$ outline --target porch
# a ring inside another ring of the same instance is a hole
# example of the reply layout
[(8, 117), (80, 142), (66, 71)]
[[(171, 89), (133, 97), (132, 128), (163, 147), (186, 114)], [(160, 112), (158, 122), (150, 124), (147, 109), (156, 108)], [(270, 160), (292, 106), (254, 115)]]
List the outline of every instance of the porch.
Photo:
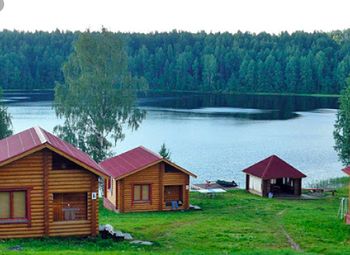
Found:
[(301, 179), (299, 179), (284, 177), (285, 178), (280, 178), (274, 179), (264, 180), (264, 192), (268, 197), (270, 192), (274, 197), (276, 197), (301, 196)]
[(184, 185), (164, 185), (164, 200), (163, 205), (166, 210), (175, 210), (184, 209), (184, 195), (183, 197), (184, 191)]

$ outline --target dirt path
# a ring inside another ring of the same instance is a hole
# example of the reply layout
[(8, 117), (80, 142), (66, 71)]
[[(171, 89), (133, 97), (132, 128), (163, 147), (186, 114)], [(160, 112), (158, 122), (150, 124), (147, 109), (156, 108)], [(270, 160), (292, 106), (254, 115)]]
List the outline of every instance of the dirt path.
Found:
[[(281, 223), (282, 222), (278, 222), (278, 223), (283, 234), (286, 238), (292, 249), (296, 250), (297, 251), (301, 252), (303, 251), (298, 243), (297, 244), (289, 234), (285, 228)], [(278, 215), (279, 220), (285, 211), (286, 210), (283, 210), (276, 214)]]
[(302, 249), (301, 249), (299, 244), (295, 242), (283, 226), (281, 225), (280, 227), (282, 232), (287, 239), (288, 243), (290, 244), (291, 248), (297, 251), (303, 252), (302, 251)]

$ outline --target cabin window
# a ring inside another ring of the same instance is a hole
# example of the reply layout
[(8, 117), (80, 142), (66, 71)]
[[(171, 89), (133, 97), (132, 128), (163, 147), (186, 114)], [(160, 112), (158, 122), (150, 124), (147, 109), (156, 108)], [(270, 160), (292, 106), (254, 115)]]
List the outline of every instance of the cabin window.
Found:
[(164, 171), (165, 169), (165, 173), (179, 173), (180, 171), (174, 167), (168, 164), (165, 164)]
[(53, 193), (53, 205), (54, 221), (70, 221), (87, 220), (87, 193)]
[(277, 182), (277, 180), (275, 179), (271, 179), (270, 182), (272, 184), (276, 184)]
[(152, 196), (150, 195), (151, 189), (151, 185), (149, 184), (139, 184), (133, 186), (133, 201), (136, 202), (147, 202), (151, 200), (150, 197)]
[(59, 170), (76, 169), (83, 169), (82, 167), (73, 162), (58, 154), (53, 152), (52, 157), (52, 169), (55, 170)]
[(25, 190), (15, 190), (13, 191), (0, 191), (0, 223), (9, 222), (9, 223), (27, 220), (27, 210), (28, 212), (27, 203), (28, 198), (27, 195), (27, 191)]

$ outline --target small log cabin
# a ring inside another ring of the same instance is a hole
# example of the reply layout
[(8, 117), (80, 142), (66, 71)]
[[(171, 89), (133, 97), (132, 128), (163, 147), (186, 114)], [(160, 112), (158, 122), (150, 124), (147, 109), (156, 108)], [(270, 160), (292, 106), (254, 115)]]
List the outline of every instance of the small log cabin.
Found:
[(105, 173), (110, 176), (109, 181), (105, 180), (104, 199), (104, 206), (109, 209), (118, 212), (158, 211), (171, 210), (180, 210), (189, 208), (189, 188), (190, 176), (197, 177), (193, 174), (170, 161), (162, 158), (161, 156), (141, 146), (104, 161), (100, 164), (106, 172)]
[(50, 237), (55, 236), (96, 236), (98, 232), (98, 177), (106, 177), (100, 166), (86, 154), (43, 129), (35, 127), (14, 135), (0, 141), (0, 238)]
[(243, 170), (246, 175), (246, 190), (251, 193), (266, 197), (271, 193), (274, 196), (300, 196), (302, 189), (302, 178), (307, 177), (303, 173), (284, 161), (276, 155), (273, 155)]
[[(345, 216), (345, 220), (346, 224), (348, 224), (349, 226), (350, 222), (350, 203), (348, 203), (348, 208), (347, 212)], [(350, 166), (345, 167), (347, 168), (342, 169), (342, 170), (345, 174), (350, 175)], [(350, 193), (350, 188), (349, 191)]]

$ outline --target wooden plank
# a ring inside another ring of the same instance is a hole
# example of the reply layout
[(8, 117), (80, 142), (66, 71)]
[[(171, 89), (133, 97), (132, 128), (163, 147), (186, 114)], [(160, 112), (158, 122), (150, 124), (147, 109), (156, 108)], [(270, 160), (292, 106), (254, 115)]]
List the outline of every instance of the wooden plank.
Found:
[(97, 188), (96, 185), (98, 182), (97, 177), (92, 175), (91, 178), (91, 188), (90, 197), (88, 197), (88, 201), (89, 200), (91, 199), (91, 207), (92, 205), (91, 212), (91, 232), (92, 236), (96, 236), (97, 235), (96, 228), (97, 221), (96, 217), (97, 213), (97, 198), (93, 200), (92, 201), (92, 193), (97, 191), (98, 190), (98, 186)]
[(184, 186), (183, 187), (184, 191), (183, 192), (184, 205), (185, 209), (189, 209), (189, 178), (191, 177), (187, 176), (187, 180)]
[(43, 153), (43, 177), (44, 197), (44, 235), (47, 236), (49, 235), (50, 222), (49, 221), (49, 158), (48, 153), (50, 153), (46, 150), (44, 150)]
[(159, 211), (161, 211), (163, 210), (164, 194), (164, 189), (163, 178), (164, 174), (165, 166), (163, 162), (162, 161), (159, 165)]
[(124, 193), (125, 195), (124, 186), (124, 180), (120, 180), (119, 183), (120, 181), (120, 192), (121, 190), (120, 195), (120, 212), (124, 212), (125, 210), (125, 200)]

